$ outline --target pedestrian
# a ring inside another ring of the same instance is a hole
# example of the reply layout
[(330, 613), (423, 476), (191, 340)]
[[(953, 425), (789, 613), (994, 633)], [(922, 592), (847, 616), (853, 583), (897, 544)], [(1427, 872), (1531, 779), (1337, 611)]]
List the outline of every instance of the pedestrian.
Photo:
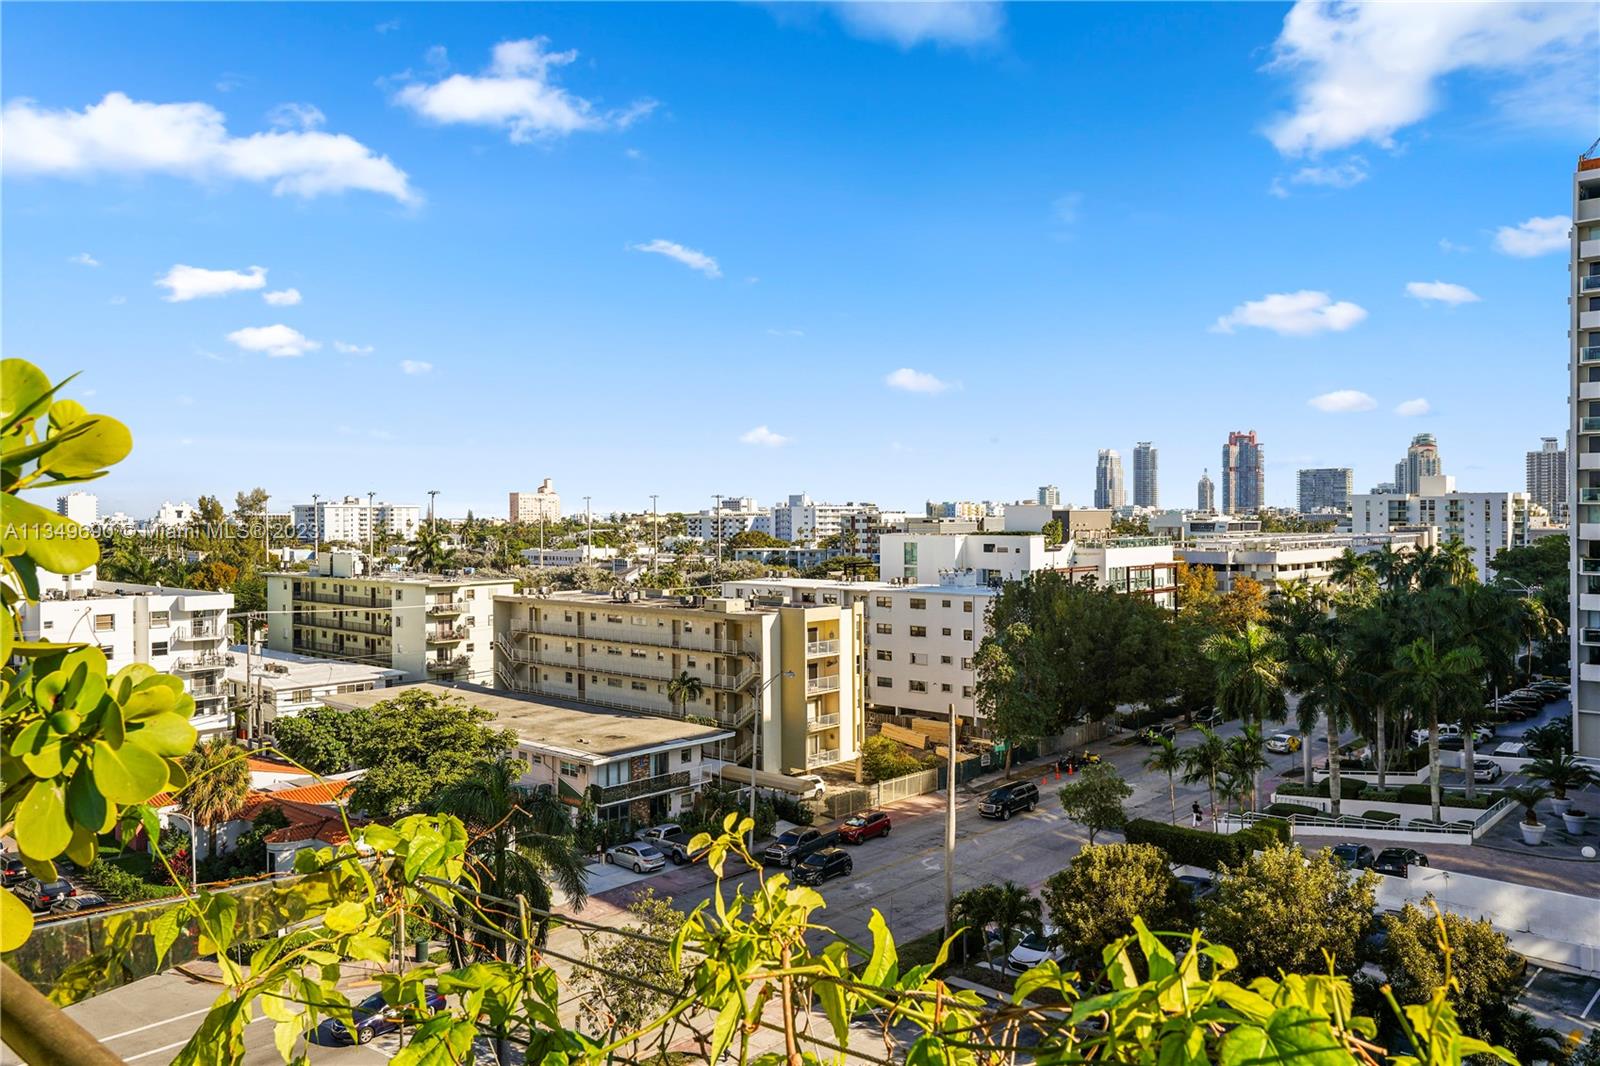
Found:
[(1192, 825), (1197, 828), (1201, 826), (1203, 822), (1203, 812), (1199, 803), (1196, 801), (1192, 803)]

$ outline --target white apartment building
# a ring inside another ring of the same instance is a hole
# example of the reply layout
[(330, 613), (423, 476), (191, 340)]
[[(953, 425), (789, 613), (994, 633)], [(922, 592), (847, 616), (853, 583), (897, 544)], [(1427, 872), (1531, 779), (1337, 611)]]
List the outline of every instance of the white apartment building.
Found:
[(154, 529), (173, 529), (188, 525), (196, 515), (196, 508), (187, 501), (174, 505), (169, 501), (164, 501), (156, 515), (148, 524)]
[(1352, 497), (1351, 532), (1358, 534), (1379, 533), (1422, 526), (1436, 526), (1439, 544), (1458, 538), (1468, 546), (1481, 580), (1493, 577), (1492, 560), (1500, 550), (1528, 543), (1529, 499), (1524, 492), (1460, 492), (1455, 489), (1453, 475), (1421, 475), (1418, 493), (1399, 494), (1359, 494)]
[(372, 535), (382, 533), (408, 540), (421, 524), (421, 508), (413, 505), (393, 504), (383, 501), (371, 502), (359, 496), (345, 496), (341, 501), (318, 501), (312, 504), (295, 504), (292, 509), (292, 522), (298, 534), (305, 539), (319, 537), (321, 543), (345, 543), (364, 546)]
[(58, 514), (85, 526), (94, 526), (98, 521), (98, 499), (96, 495), (81, 491), (74, 491), (57, 498), (56, 509)]
[(752, 497), (723, 497), (720, 507), (685, 515), (686, 535), (707, 542), (713, 542), (720, 538), (724, 542), (741, 532), (754, 531), (773, 535), (773, 519), (771, 510), (761, 508)]
[(876, 521), (879, 509), (873, 504), (848, 502), (844, 504), (819, 503), (804, 494), (789, 495), (786, 503), (775, 505), (772, 509), (772, 535), (783, 540), (813, 543), (837, 535), (849, 526), (853, 517), (862, 516), (870, 523)]
[(193, 724), (203, 735), (232, 732), (233, 726), (227, 707), (223, 678), (230, 632), (227, 615), (235, 603), (231, 593), (169, 588), (98, 580), (95, 566), (76, 575), (60, 575), (39, 571), (41, 598), (37, 604), (20, 603), (22, 639), (67, 642), (85, 641), (96, 644), (106, 656), (112, 674), (129, 663), (142, 662), (180, 678), (195, 701)]
[[(754, 606), (741, 599), (573, 592), (504, 594), (495, 598), (496, 684), (504, 690), (654, 715), (705, 720), (732, 731), (716, 752), (719, 760), (775, 772), (802, 772), (856, 758), (862, 738), (864, 704), (861, 681), (863, 612), (835, 606)], [(685, 674), (700, 681), (700, 695), (675, 701), (671, 681)]]
[(572, 567), (591, 562), (610, 562), (619, 556), (618, 548), (585, 545), (572, 548), (531, 548), (522, 550), (519, 554), (526, 565), (537, 567), (552, 568)]
[(558, 522), (561, 518), (561, 498), (554, 489), (552, 479), (546, 477), (534, 492), (509, 492), (509, 521), (515, 523)]
[(1579, 159), (1574, 177), (1568, 304), (1569, 368), (1571, 374), (1568, 443), (1573, 454), (1568, 465), (1571, 490), (1567, 493), (1571, 514), (1571, 617), (1570, 622), (1574, 748), (1581, 754), (1600, 757), (1600, 155), (1587, 154)]
[(354, 552), (324, 552), (306, 572), (278, 572), (266, 574), (269, 613), (267, 646), (273, 650), (399, 669), (406, 681), (443, 680), (487, 682), (494, 674), (492, 596), (513, 591), (514, 583), (510, 578), (459, 577), (403, 571), (367, 573), (362, 558)]
[(267, 648), (248, 649), (243, 643), (230, 647), (224, 674), (229, 706), (245, 711), (249, 736), (271, 735), (273, 722), (328, 703), (329, 698), (344, 693), (386, 689), (401, 683), (405, 675), (396, 669), (277, 651)]
[(1151, 534), (1175, 540), (1187, 540), (1195, 536), (1247, 534), (1260, 532), (1262, 521), (1254, 514), (1246, 516), (1222, 514), (1210, 512), (1188, 512), (1174, 510), (1151, 516), (1147, 521)]
[(1312, 585), (1327, 584), (1333, 564), (1347, 548), (1361, 555), (1389, 546), (1397, 551), (1411, 551), (1438, 543), (1437, 531), (1431, 527), (1417, 530), (1362, 534), (1267, 534), (1200, 536), (1175, 547), (1176, 556), (1191, 567), (1206, 567), (1215, 573), (1218, 592), (1231, 592), (1238, 577), (1248, 577), (1262, 584), (1269, 593), (1285, 582), (1300, 579)]
[[(692, 809), (694, 799), (722, 764), (712, 753), (732, 735), (728, 730), (710, 724), (603, 709), (547, 697), (510, 694), (466, 686), (423, 684), (405, 687), (441, 696), (452, 695), (495, 715), (492, 724), (516, 734), (514, 757), (526, 767), (518, 785), (531, 790), (548, 789), (573, 811), (587, 798), (593, 800), (598, 819), (609, 823), (630, 818), (635, 827), (668, 821)], [(328, 704), (342, 710), (365, 708), (398, 694), (395, 690), (340, 694)]]

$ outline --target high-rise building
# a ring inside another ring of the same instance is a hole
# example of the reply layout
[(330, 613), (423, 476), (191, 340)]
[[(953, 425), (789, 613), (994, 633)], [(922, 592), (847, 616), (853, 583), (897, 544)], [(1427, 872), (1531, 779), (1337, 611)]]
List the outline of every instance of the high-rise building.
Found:
[(1095, 507), (1116, 509), (1124, 506), (1126, 502), (1122, 467), (1119, 453), (1111, 448), (1098, 451), (1095, 491)]
[(546, 477), (535, 492), (509, 492), (509, 520), (514, 523), (557, 522), (561, 517), (561, 498), (553, 488), (553, 481)]
[(1349, 468), (1309, 468), (1298, 470), (1298, 510), (1303, 513), (1336, 511), (1342, 513), (1348, 511), (1353, 490), (1353, 470)]
[(1264, 465), (1263, 446), (1258, 440), (1255, 430), (1246, 432), (1232, 431), (1222, 451), (1221, 478), (1221, 510), (1226, 513), (1257, 511), (1264, 505)]
[(346, 496), (341, 500), (318, 501), (313, 504), (297, 504), (292, 507), (292, 523), (302, 538), (320, 537), (321, 543), (341, 542), (364, 548), (373, 534), (382, 533), (408, 540), (421, 524), (421, 509), (415, 505), (401, 505), (354, 496)]
[(1057, 485), (1045, 485), (1039, 487), (1037, 494), (1036, 501), (1039, 505), (1053, 508), (1060, 506), (1060, 491)]
[(1592, 151), (1579, 159), (1574, 177), (1568, 304), (1569, 366), (1572, 376), (1568, 392), (1570, 420), (1567, 441), (1575, 453), (1567, 468), (1573, 480), (1567, 496), (1575, 513), (1570, 525), (1571, 539), (1570, 619), (1572, 720), (1575, 750), (1581, 755), (1600, 756), (1600, 503), (1590, 502), (1600, 496), (1600, 153)]
[(1396, 492), (1400, 494), (1418, 493), (1422, 478), (1443, 474), (1442, 464), (1435, 437), (1430, 433), (1419, 433), (1414, 436), (1404, 459), (1395, 465), (1395, 480)]
[(1133, 453), (1133, 502), (1135, 506), (1154, 508), (1159, 506), (1158, 473), (1158, 451), (1149, 441), (1136, 443)]
[(1568, 499), (1567, 490), (1567, 451), (1559, 446), (1558, 437), (1544, 437), (1539, 450), (1526, 452), (1526, 490), (1533, 502), (1541, 506), (1557, 521), (1564, 521)]
[(81, 491), (74, 491), (57, 498), (57, 514), (86, 526), (94, 525), (98, 520), (98, 498), (93, 494)]
[(1522, 492), (1459, 492), (1451, 475), (1424, 476), (1417, 492), (1405, 494), (1362, 494), (1352, 497), (1351, 532), (1357, 534), (1382, 533), (1430, 526), (1437, 530), (1437, 541), (1442, 544), (1457, 539), (1465, 543), (1481, 580), (1493, 578), (1493, 560), (1500, 551), (1529, 544), (1528, 497)]
[(1209, 513), (1215, 513), (1216, 505), (1215, 486), (1207, 471), (1204, 471), (1197, 485), (1197, 510)]

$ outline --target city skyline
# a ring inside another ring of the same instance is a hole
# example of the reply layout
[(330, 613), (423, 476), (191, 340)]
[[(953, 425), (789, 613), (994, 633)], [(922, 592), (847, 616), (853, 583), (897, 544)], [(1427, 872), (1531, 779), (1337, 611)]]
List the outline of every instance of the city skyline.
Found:
[[(1549, 296), (1562, 282), (1569, 157), (1592, 139), (1593, 64), (1594, 25), (1585, 8), (1484, 8), (1429, 28), (1440, 56), (1526, 21), (1532, 44), (1494, 69), (1417, 59), (1406, 107), (1329, 115), (1316, 101), (1362, 64), (1330, 61), (1284, 27), (1292, 9), (1310, 34), (1330, 31), (1318, 8), (1259, 5), (1167, 10), (1018, 5), (952, 23), (918, 22), (914, 9), (691, 8), (656, 26), (615, 8), (233, 7), (194, 21), (182, 9), (22, 7), (7, 13), (5, 125), (9, 349), (117, 395), (141, 447), (99, 490), (106, 509), (149, 513), (163, 500), (263, 486), (279, 501), (347, 490), (401, 500), (440, 486), (440, 514), (499, 513), (525, 465), (594, 496), (595, 509), (644, 509), (652, 492), (684, 509), (724, 485), (905, 506), (925, 498), (1027, 498), (1042, 480), (1089, 500), (1090, 471), (1071, 462), (1106, 440), (1155, 439), (1179, 484), (1216, 465), (1216, 437), (1246, 424), (1271, 441), (1266, 503), (1292, 505), (1297, 468), (1351, 465), (1361, 486), (1385, 480), (1399, 442), (1425, 424), (1451, 447), (1451, 469), (1467, 487), (1516, 488), (1526, 445), (1556, 428), (1562, 339)], [(847, 433), (796, 407), (796, 370), (867, 400), (870, 418)], [(1149, 246), (1185, 226), (1185, 285), (1165, 292), (1159, 324), (1148, 315)], [(1141, 419), (1117, 402), (1079, 404), (1065, 436), (1055, 419), (1017, 417), (1016, 382), (1041, 401), (1125, 395), (1135, 366)], [(451, 88), (534, 92), (552, 108), (535, 116), (504, 103), (472, 115), (451, 103)], [(171, 158), (100, 139), (100, 127), (173, 136)], [(283, 38), (305, 49), (296, 67), (262, 61), (258, 42)], [(1215, 87), (1203, 114), (1176, 104), (1197, 81)], [(1379, 35), (1368, 32), (1329, 43), (1351, 61)], [(1121, 47), (1085, 56), (1075, 42), (1114, 32)], [(1535, 353), (1532, 372), (1504, 375), (1506, 352)], [(1206, 397), (1206, 426), (1179, 412), (1197, 389)], [(651, 412), (593, 432), (607, 408)], [(309, 476), (333, 451), (350, 476)], [(1403, 21), (1418, 15), (1373, 7), (1360, 17)], [(1174, 185), (1172, 161), (1208, 159)], [(981, 351), (1014, 373), (985, 373)]]

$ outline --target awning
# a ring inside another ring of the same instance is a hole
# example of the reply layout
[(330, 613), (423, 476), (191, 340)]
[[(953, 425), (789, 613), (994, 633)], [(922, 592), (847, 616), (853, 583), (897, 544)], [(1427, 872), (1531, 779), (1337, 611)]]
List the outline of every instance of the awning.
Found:
[(814, 782), (802, 780), (778, 773), (753, 769), (749, 767), (724, 765), (718, 769), (718, 775), (725, 781), (739, 787), (748, 787), (753, 783), (757, 787), (773, 791), (783, 791), (798, 795), (811, 793), (816, 787)]

